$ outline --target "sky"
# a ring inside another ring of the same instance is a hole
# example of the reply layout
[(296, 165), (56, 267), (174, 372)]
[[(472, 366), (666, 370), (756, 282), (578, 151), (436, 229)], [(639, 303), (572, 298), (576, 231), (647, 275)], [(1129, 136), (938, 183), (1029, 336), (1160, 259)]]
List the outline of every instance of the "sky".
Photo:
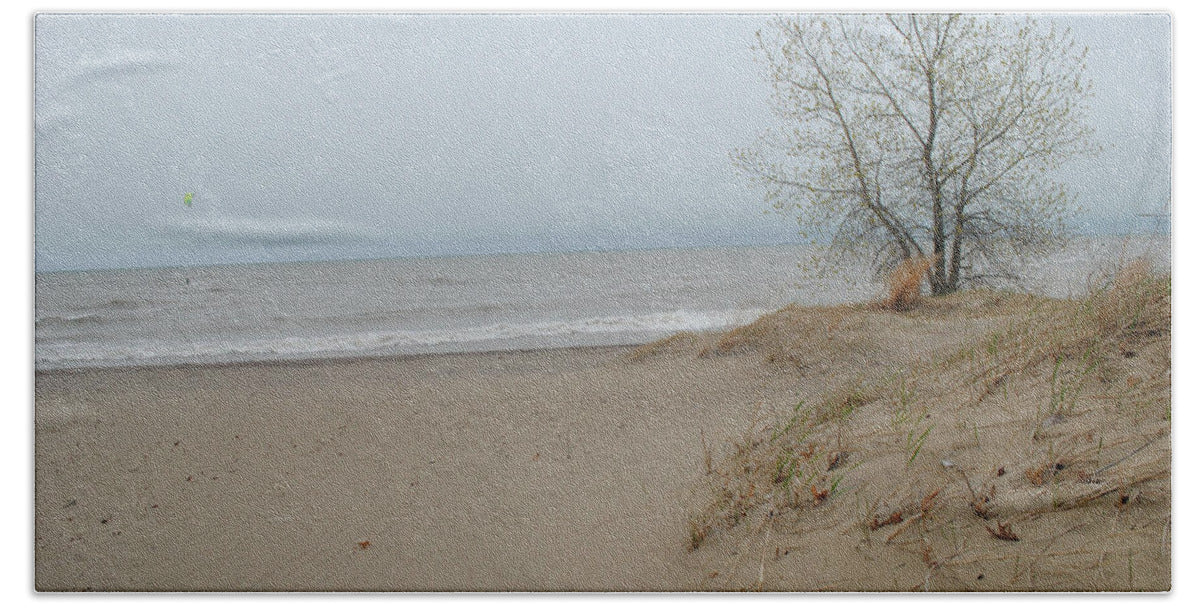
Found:
[[(792, 220), (769, 212), (760, 188), (736, 172), (728, 154), (776, 125), (763, 66), (752, 49), (755, 31), (770, 22), (766, 14), (625, 15), (44, 15), (36, 17), (34, 34), (35, 262), (38, 271), (248, 262), (774, 243), (799, 240)], [(1073, 228), (1084, 233), (1112, 234), (1154, 228), (1146, 214), (1169, 210), (1171, 137), (1171, 22), (1168, 16), (1058, 15), (1090, 49), (1089, 72), (1095, 83), (1092, 120), (1103, 152), (1064, 168), (1063, 177), (1084, 207)]]

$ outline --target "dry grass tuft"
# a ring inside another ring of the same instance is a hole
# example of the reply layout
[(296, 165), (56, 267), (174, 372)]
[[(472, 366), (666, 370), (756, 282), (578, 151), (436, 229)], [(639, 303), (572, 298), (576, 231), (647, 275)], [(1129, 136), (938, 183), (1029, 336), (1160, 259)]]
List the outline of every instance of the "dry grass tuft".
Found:
[(698, 334), (688, 331), (682, 331), (653, 342), (639, 346), (626, 355), (626, 359), (631, 362), (642, 361), (667, 352), (678, 349), (694, 348), (700, 341)]
[(813, 420), (818, 424), (826, 422), (843, 420), (849, 417), (855, 410), (872, 402), (879, 398), (878, 392), (866, 386), (861, 379), (856, 379), (829, 392), (815, 409)]
[(746, 353), (758, 353), (768, 363), (779, 364), (798, 369), (806, 369), (819, 362), (811, 356), (819, 343), (821, 349), (837, 347), (847, 350), (863, 347), (870, 350), (876, 339), (869, 329), (869, 321), (861, 314), (872, 306), (849, 304), (845, 305), (806, 307), (790, 304), (778, 310), (767, 314), (746, 325), (734, 328), (710, 340), (705, 340), (698, 352), (698, 357), (705, 358)]
[(934, 261), (932, 256), (916, 258), (908, 258), (902, 261), (899, 265), (891, 274), (888, 281), (888, 295), (882, 304), (885, 308), (897, 311), (904, 311), (912, 309), (919, 302), (921, 291), (921, 286)]
[(1089, 300), (1094, 316), (1097, 333), (1120, 338), (1154, 337), (1170, 331), (1171, 319), (1171, 287), (1170, 278), (1153, 274), (1146, 259), (1140, 258), (1119, 268), (1108, 282), (1095, 290)]
[(704, 348), (700, 353), (701, 358), (759, 349), (777, 350), (804, 334), (799, 329), (807, 324), (811, 313), (809, 309), (791, 304), (779, 310), (761, 317), (749, 324), (735, 328), (725, 333), (710, 347)]

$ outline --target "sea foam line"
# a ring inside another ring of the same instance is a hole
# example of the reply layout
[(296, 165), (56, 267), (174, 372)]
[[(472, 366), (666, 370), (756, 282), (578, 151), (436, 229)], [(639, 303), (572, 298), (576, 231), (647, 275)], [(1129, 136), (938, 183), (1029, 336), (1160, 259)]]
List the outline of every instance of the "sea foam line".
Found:
[(767, 309), (730, 309), (714, 311), (676, 311), (624, 316), (603, 316), (580, 319), (527, 322), (505, 322), (473, 327), (418, 330), (386, 330), (324, 336), (288, 336), (276, 338), (241, 340), (234, 338), (196, 342), (136, 341), (113, 343), (41, 343), (36, 346), (36, 365), (38, 369), (51, 369), (149, 364), (287, 359), (291, 358), (390, 354), (397, 353), (446, 352), (445, 345), (461, 345), (466, 352), (471, 344), (489, 343), (503, 350), (505, 343), (538, 338), (562, 338), (579, 337), (578, 342), (587, 342), (586, 337), (607, 334), (628, 334), (631, 340), (651, 339), (675, 332), (715, 330), (749, 322), (766, 313)]

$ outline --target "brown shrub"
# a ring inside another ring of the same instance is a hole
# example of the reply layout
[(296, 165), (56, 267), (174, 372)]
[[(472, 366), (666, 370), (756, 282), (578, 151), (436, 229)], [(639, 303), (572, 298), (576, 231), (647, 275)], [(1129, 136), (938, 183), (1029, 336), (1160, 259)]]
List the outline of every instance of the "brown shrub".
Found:
[(931, 256), (916, 258), (908, 258), (902, 261), (899, 265), (891, 274), (888, 281), (889, 292), (883, 303), (884, 307), (892, 310), (901, 311), (908, 310), (914, 307), (920, 298), (921, 286), (927, 273), (934, 261)]

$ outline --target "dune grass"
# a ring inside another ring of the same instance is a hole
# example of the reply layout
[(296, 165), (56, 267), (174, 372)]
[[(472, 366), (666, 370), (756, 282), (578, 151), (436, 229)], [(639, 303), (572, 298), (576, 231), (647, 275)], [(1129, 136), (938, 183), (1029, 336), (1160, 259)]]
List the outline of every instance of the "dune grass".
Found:
[[(1086, 298), (1072, 301), (983, 292), (920, 300), (901, 284), (893, 287), (881, 307), (787, 308), (723, 335), (703, 356), (757, 350), (766, 361), (808, 362), (822, 357), (844, 363), (841, 373), (807, 382), (813, 391), (775, 422), (748, 429), (706, 477), (707, 498), (697, 505), (689, 524), (690, 550), (706, 552), (715, 535), (744, 546), (748, 538), (805, 539), (813, 527), (844, 530), (830, 543), (858, 537), (854, 557), (866, 546), (877, 546), (875, 559), (909, 557), (906, 580), (895, 589), (1081, 589), (1156, 588), (1164, 558), (1169, 581), (1169, 552), (1156, 551), (1158, 540), (1130, 533), (1114, 541), (1100, 515), (1112, 507), (1127, 514), (1138, 508), (1147, 536), (1170, 525), (1170, 276), (1153, 273), (1146, 262), (1135, 260), (1098, 281)], [(929, 359), (913, 358), (900, 370), (857, 368), (861, 353), (835, 337), (849, 328), (883, 327), (901, 322), (955, 323), (970, 315), (994, 316), (1002, 321), (957, 350)], [(1110, 554), (1119, 549), (1153, 565), (1119, 585), (1112, 576), (1082, 574), (1089, 559), (1110, 575), (1115, 567)], [(757, 586), (771, 585), (771, 571), (782, 589), (789, 580), (807, 580), (780, 558), (774, 568), (760, 561)], [(1104, 497), (1114, 497), (1112, 505), (1093, 508)], [(835, 588), (870, 588), (861, 581)], [(999, 577), (1001, 565), (1014, 573)]]

